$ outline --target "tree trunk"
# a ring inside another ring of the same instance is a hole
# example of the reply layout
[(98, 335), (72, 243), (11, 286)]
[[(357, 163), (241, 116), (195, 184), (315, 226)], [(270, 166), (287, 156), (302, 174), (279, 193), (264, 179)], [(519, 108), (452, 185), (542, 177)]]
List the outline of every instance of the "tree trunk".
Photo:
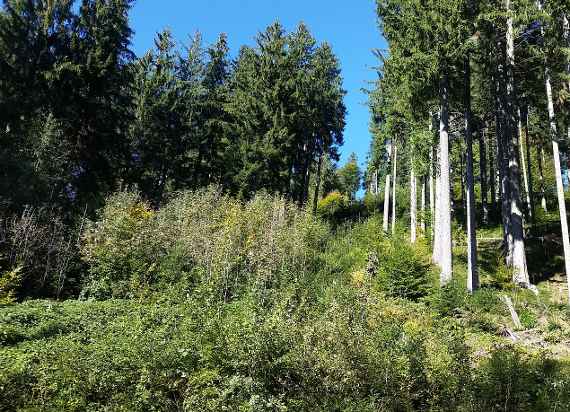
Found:
[(545, 196), (545, 182), (543, 170), (543, 166), (545, 161), (544, 147), (542, 143), (540, 143), (540, 147), (537, 147), (537, 153), (539, 173), (540, 188), (541, 196), (541, 206), (544, 212), (547, 212), (547, 204)]
[(465, 193), (466, 188), (465, 183), (466, 185), (465, 178), (465, 166), (464, 168), (465, 160), (465, 156), (462, 150), (460, 150), (460, 192), (461, 194), (460, 201), (462, 208), (464, 211), (466, 210)]
[(440, 92), (441, 102), (440, 129), (440, 139), (439, 143), (440, 151), (440, 161), (439, 165), (440, 187), (438, 195), (439, 214), (437, 224), (439, 228), (439, 253), (438, 263), (441, 269), (440, 282), (443, 286), (447, 284), (452, 280), (452, 253), (451, 220), (450, 185), (449, 143), (449, 80), (447, 70), (443, 75), (441, 81), (441, 88)]
[(426, 212), (426, 180), (425, 175), (422, 179), (421, 190), (421, 216), (420, 227), (422, 232), (422, 236), (425, 236), (426, 228), (425, 214)]
[(533, 215), (531, 198), (529, 186), (529, 180), (528, 176), (525, 156), (524, 143), (527, 139), (525, 135), (524, 137), (525, 131), (523, 128), (522, 117), (522, 112), (519, 107), (518, 114), (518, 129), (519, 137), (520, 159), (522, 168), (524, 185), (526, 196), (527, 214), (529, 221), (533, 221)]
[(416, 242), (417, 238), (417, 184), (413, 164), (411, 165), (410, 182), (410, 234), (411, 238), (410, 239), (412, 244)]
[[(516, 98), (514, 84), (514, 65), (515, 61), (514, 46), (514, 38), (513, 17), (510, 13), (507, 22), (507, 59), (506, 72), (507, 100), (508, 130), (510, 139), (510, 143), (508, 148), (509, 160), (509, 181), (510, 221), (512, 237), (512, 246), (511, 257), (513, 272), (513, 282), (523, 287), (530, 287), (530, 282), (527, 268), (524, 238), (524, 234), (523, 217), (521, 209), (520, 182), (520, 173), (518, 161), (519, 152), (518, 149), (518, 137), (515, 131), (516, 124), (515, 113), (515, 102)], [(511, 11), (511, 1), (507, 0), (507, 11)]]
[(465, 61), (465, 111), (466, 155), (466, 196), (467, 226), (467, 288), (470, 293), (479, 288), (479, 282), (477, 262), (477, 247), (476, 230), (475, 207), (475, 192), (474, 187), (473, 164), (472, 129), (471, 96), (471, 80), (470, 59), (468, 56)]
[(388, 233), (389, 226), (390, 202), (390, 193), (391, 175), (387, 173), (386, 177), (385, 190), (384, 199), (384, 203), (383, 226), (383, 232)]
[(316, 179), (315, 184), (315, 188), (313, 200), (313, 214), (316, 215), (317, 211), (319, 196), (321, 180), (322, 167), (323, 157), (324, 156), (322, 152), (319, 155), (319, 157), (317, 167)]
[[(564, 37), (566, 41), (566, 45), (569, 49), (570, 47), (570, 22), (567, 14), (563, 14), (563, 23)], [(570, 55), (567, 59), (566, 71), (570, 76)], [(567, 83), (568, 92), (570, 92), (570, 79)], [(568, 136), (570, 136), (570, 124), (568, 127), (567, 133), (568, 131)]]
[[(509, 192), (507, 166), (506, 145), (505, 141), (507, 137), (505, 115), (505, 100), (502, 85), (504, 67), (499, 63), (495, 80), (496, 84), (495, 105), (497, 157), (498, 181), (498, 190), (501, 207), (501, 217), (503, 237), (503, 246), (508, 266), (509, 264), (511, 246), (510, 228), (509, 197)], [(498, 46), (499, 53), (501, 53), (502, 46), (499, 41)]]
[[(435, 218), (435, 206), (436, 188), (434, 176), (434, 164), (436, 157), (436, 150), (433, 146), (430, 154), (429, 177), (429, 185), (430, 207), (430, 217), (431, 225), (430, 223), (432, 237), (432, 241), (434, 240), (435, 232), (434, 234)], [(433, 133), (433, 125), (434, 121), (432, 113), (430, 113), (430, 120), (429, 131)]]
[(480, 160), (479, 164), (480, 168), (480, 180), (481, 194), (482, 210), (483, 212), (482, 221), (485, 226), (488, 222), (489, 212), (488, 205), (487, 164), (487, 151), (485, 142), (487, 131), (485, 127), (484, 129), (478, 131), (479, 144)]
[(392, 234), (395, 235), (396, 225), (396, 199), (397, 177), (397, 145), (395, 139), (393, 142), (393, 154), (394, 152), (393, 161), (393, 175), (392, 198)]
[(493, 211), (495, 211), (497, 206), (496, 177), (495, 162), (497, 158), (496, 151), (496, 146), (493, 142), (493, 140), (488, 138), (489, 133), (486, 134), (489, 150), (490, 159), (489, 164), (489, 180), (491, 199), (491, 206)]
[(557, 128), (554, 109), (550, 72), (548, 65), (545, 71), (546, 88), (550, 129), (550, 135), (552, 142), (554, 163), (560, 219), (562, 232), (565, 266), (566, 274), (568, 285), (569, 299), (570, 297), (570, 245), (568, 227), (566, 208), (562, 178), (560, 157), (557, 132)]
[(531, 219), (531, 223), (534, 224), (535, 222), (534, 191), (533, 190), (532, 162), (530, 148), (530, 140), (528, 122), (529, 124), (528, 115), (528, 106), (525, 106), (523, 110), (524, 125), (525, 133), (525, 146), (526, 156), (528, 167), (528, 191), (530, 203)]

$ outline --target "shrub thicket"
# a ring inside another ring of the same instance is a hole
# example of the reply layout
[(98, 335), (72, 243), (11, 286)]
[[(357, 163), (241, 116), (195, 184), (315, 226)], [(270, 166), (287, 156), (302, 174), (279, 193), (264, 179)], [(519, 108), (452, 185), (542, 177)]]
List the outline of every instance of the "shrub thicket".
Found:
[(102, 211), (98, 222), (90, 222), (83, 240), (82, 252), (91, 269), (83, 293), (87, 297), (101, 298), (138, 296), (154, 291), (168, 291), (183, 296), (197, 290), (228, 301), (247, 291), (254, 291), (262, 301), (282, 285), (297, 282), (316, 270), (317, 262), (328, 233), (326, 226), (310, 214), (281, 199), (260, 195), (245, 204), (223, 195), (214, 188), (202, 191), (181, 193), (175, 196), (163, 207), (155, 212), (134, 193), (122, 193), (111, 197)]

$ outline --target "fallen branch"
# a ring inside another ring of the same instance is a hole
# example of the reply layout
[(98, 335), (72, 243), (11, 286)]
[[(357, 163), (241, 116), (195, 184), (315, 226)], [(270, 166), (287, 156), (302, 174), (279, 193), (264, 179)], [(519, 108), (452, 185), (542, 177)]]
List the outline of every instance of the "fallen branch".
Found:
[(523, 329), (523, 326), (516, 311), (512, 302), (511, 298), (505, 295), (501, 297), (501, 299), (506, 305), (510, 313), (514, 325), (516, 329)]

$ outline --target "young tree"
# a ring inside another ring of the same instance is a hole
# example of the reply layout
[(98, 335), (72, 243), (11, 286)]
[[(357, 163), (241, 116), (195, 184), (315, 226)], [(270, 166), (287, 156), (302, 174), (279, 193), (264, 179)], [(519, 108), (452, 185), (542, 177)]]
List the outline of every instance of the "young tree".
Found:
[(362, 174), (358, 164), (357, 157), (355, 153), (351, 153), (345, 165), (337, 171), (337, 172), (342, 194), (346, 194), (353, 201), (356, 197), (356, 192), (359, 190), (361, 182)]

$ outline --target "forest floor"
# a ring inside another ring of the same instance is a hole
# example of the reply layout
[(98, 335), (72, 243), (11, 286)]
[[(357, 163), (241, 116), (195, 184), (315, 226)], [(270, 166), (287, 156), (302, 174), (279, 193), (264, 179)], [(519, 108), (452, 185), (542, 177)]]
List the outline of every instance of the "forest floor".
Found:
[[(478, 262), (482, 290), (492, 290), (494, 294), (503, 297), (508, 296), (512, 301), (521, 324), (517, 326), (506, 304), (493, 316), (502, 339), (508, 340), (536, 352), (547, 352), (558, 358), (570, 359), (570, 321), (568, 321), (569, 301), (568, 285), (564, 271), (561, 240), (557, 213), (541, 214), (541, 222), (532, 226), (528, 225), (526, 242), (527, 262), (531, 283), (538, 287), (538, 294), (512, 287), (510, 283), (510, 271), (505, 267), (500, 225), (483, 226), (478, 229)], [(467, 259), (465, 246), (461, 245), (454, 250), (455, 262), (455, 273), (461, 280), (465, 279)], [(475, 328), (474, 335), (478, 344), (485, 342), (484, 332)], [(484, 350), (484, 345), (477, 350)], [(496, 329), (493, 334), (497, 336)]]

